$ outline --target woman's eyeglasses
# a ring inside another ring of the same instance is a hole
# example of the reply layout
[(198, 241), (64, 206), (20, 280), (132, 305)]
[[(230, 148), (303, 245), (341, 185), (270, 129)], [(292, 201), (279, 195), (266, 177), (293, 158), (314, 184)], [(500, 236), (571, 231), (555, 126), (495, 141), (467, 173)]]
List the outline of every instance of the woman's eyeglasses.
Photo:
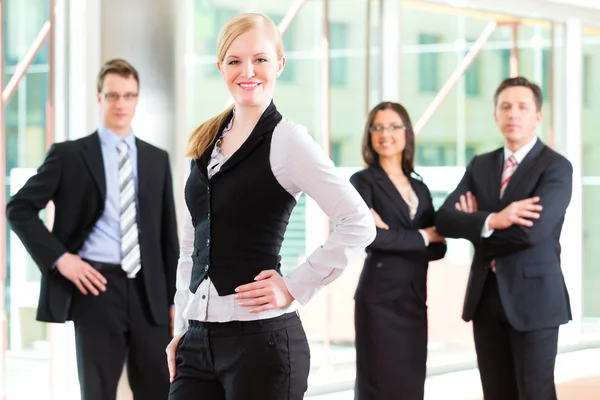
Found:
[(402, 125), (391, 125), (387, 127), (385, 127), (380, 125), (370, 126), (369, 131), (371, 134), (378, 133), (384, 133), (382, 132), (386, 130), (391, 134), (401, 131), (406, 129), (406, 126)]

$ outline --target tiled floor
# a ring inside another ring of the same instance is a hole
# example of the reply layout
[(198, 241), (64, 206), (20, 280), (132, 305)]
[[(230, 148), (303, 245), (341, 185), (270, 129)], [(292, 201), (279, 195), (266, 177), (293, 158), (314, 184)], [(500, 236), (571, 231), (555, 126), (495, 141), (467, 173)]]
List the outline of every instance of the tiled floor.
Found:
[[(557, 359), (556, 378), (560, 400), (600, 400), (600, 348), (560, 354)], [(46, 380), (38, 378), (48, 375), (48, 366), (46, 361), (32, 359), (10, 358), (7, 361), (7, 382), (9, 386), (9, 399), (27, 400), (32, 399), (47, 399), (48, 388)], [(426, 400), (481, 400), (481, 392), (478, 374), (477, 370), (468, 370), (448, 374), (433, 376), (426, 381)], [(322, 378), (328, 377), (329, 381), (339, 388), (337, 393), (316, 396), (307, 396), (306, 400), (353, 400), (353, 392), (349, 389), (353, 380), (353, 368), (342, 371), (338, 369), (329, 373), (322, 371)], [(126, 382), (124, 382), (119, 400), (130, 400), (131, 396), (126, 388)], [(311, 386), (324, 383), (314, 381), (319, 377), (314, 374), (311, 378)], [(335, 382), (334, 376), (340, 379), (339, 384)], [(79, 397), (74, 395), (68, 399), (75, 399)]]
[[(563, 400), (600, 400), (600, 348), (580, 351), (561, 354), (557, 357), (557, 362), (555, 375), (558, 389), (558, 399)], [(427, 378), (425, 400), (481, 400), (482, 396), (478, 372), (477, 370), (468, 370)], [(350, 389), (346, 391), (324, 395), (307, 397), (307, 400), (353, 400), (353, 393)]]
[[(565, 382), (557, 385), (558, 395), (558, 399), (563, 400), (596, 400), (600, 399), (600, 375), (597, 376), (574, 380), (569, 382)], [(348, 391), (333, 394), (318, 396), (308, 397), (307, 400), (353, 400), (353, 392)], [(463, 397), (455, 397), (446, 395), (442, 397), (435, 397), (435, 399), (443, 400), (456, 400), (467, 399)], [(427, 395), (425, 400), (433, 400), (434, 397)], [(481, 397), (474, 397), (469, 400), (481, 400)]]
[[(558, 398), (567, 400), (571, 399), (578, 400), (596, 400), (600, 399), (600, 375), (598, 376), (580, 379), (558, 385)], [(598, 360), (599, 364), (600, 360)]]
[[(557, 391), (558, 399), (563, 400), (596, 400), (600, 399), (600, 375), (598, 376), (584, 378), (562, 383), (557, 386)], [(482, 400), (482, 398), (472, 399), (475, 400)]]

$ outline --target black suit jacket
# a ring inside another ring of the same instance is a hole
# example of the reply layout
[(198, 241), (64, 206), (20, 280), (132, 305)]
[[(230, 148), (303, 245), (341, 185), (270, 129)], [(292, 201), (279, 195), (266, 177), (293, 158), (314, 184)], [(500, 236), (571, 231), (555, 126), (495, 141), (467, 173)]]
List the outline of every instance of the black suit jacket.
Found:
[[(492, 259), (495, 259), (499, 295), (509, 323), (517, 330), (524, 331), (558, 326), (571, 320), (569, 299), (561, 269), (559, 240), (566, 210), (571, 198), (572, 184), (572, 166), (568, 160), (548, 147), (538, 140), (534, 146), (519, 165), (507, 185), (503, 198), (499, 199), (500, 182), (504, 161), (504, 148), (476, 157), (472, 160), (456, 190), (449, 196), (437, 214), (436, 225), (438, 232), (446, 237), (467, 239), (473, 243), (475, 252), (471, 267), (463, 313), (463, 320), (468, 321), (472, 320), (479, 302)], [(543, 208), (539, 220), (534, 220), (532, 228), (515, 225), (503, 230), (495, 230), (489, 238), (482, 239), (481, 234), (484, 223), (490, 213), (500, 211), (513, 202), (539, 195)], [(460, 196), (470, 190), (477, 198), (479, 211), (470, 214), (457, 211), (454, 207)]]
[[(11, 199), (6, 208), (8, 222), (42, 272), (40, 296), (37, 313), (37, 320), (49, 322), (64, 322), (69, 319), (70, 304), (75, 286), (60, 274), (53, 265), (64, 252), (77, 253), (102, 214), (105, 205), (106, 187), (104, 168), (99, 136), (95, 133), (77, 140), (58, 143), (52, 145), (42, 166)], [(169, 309), (175, 295), (175, 280), (179, 249), (169, 158), (166, 152), (136, 138), (138, 157), (138, 216), (139, 238), (142, 266), (141, 272), (147, 295), (147, 299), (154, 322), (160, 325), (169, 323)], [(49, 201), (53, 201), (55, 208), (53, 228), (50, 233), (38, 215), (39, 211), (47, 206)]]
[(351, 182), (364, 199), (369, 208), (375, 210), (390, 229), (388, 230), (377, 228), (376, 238), (366, 249), (367, 255), (355, 295), (355, 299), (370, 302), (390, 301), (399, 298), (412, 283), (419, 297), (425, 302), (427, 294), (426, 289), (427, 270), (429, 261), (444, 258), (446, 245), (442, 243), (433, 243), (426, 247), (422, 235), (417, 230), (433, 226), (435, 214), (429, 189), (423, 182), (413, 177), (409, 178), (412, 187), (419, 199), (418, 209), (414, 219), (410, 220), (409, 207), (385, 172), (379, 164), (374, 164), (366, 169), (356, 173), (351, 178)]

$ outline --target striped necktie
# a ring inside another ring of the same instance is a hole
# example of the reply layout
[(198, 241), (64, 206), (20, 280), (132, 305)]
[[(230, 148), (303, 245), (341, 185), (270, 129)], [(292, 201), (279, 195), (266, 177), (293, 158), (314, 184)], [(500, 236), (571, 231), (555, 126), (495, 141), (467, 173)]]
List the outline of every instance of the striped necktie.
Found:
[[(500, 191), (500, 198), (502, 198), (504, 194), (506, 188), (517, 166), (517, 162), (513, 154), (507, 159), (502, 173)], [(495, 272), (495, 260), (492, 260), (490, 267)]]
[(121, 267), (127, 274), (128, 278), (134, 278), (136, 274), (141, 268), (139, 243), (136, 209), (135, 190), (133, 176), (133, 169), (131, 160), (129, 156), (127, 145), (124, 141), (120, 141), (118, 146), (119, 154), (119, 176), (120, 198), (120, 219), (121, 241)]
[(504, 194), (506, 187), (510, 180), (513, 174), (516, 169), (517, 163), (513, 154), (507, 160), (504, 168), (502, 174), (501, 181), (500, 194), (500, 198), (502, 198)]

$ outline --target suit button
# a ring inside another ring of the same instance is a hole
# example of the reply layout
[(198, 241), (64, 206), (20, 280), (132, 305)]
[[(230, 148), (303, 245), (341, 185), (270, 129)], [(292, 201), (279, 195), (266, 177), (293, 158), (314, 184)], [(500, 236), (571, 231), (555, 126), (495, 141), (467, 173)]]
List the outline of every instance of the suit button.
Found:
[(209, 269), (209, 265), (205, 265), (204, 270), (206, 273)]
[(210, 213), (208, 213), (207, 216), (207, 220), (211, 221), (210, 220)]
[(207, 239), (206, 242), (206, 243), (207, 248), (210, 244), (210, 239)]
[(211, 187), (207, 186), (207, 193), (210, 194), (210, 188)]
[(377, 268), (381, 268), (383, 265), (383, 263), (381, 262), (377, 262), (376, 266)]

